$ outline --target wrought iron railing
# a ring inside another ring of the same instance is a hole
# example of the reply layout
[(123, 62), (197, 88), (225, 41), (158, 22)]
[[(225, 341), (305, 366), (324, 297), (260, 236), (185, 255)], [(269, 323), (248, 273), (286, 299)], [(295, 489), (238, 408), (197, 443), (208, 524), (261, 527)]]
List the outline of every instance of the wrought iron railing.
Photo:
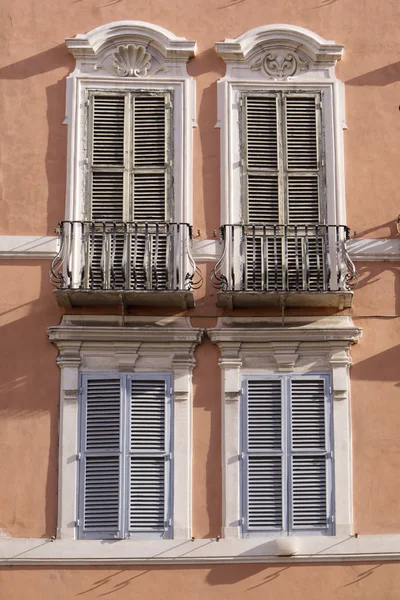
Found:
[(201, 275), (196, 266), (191, 253), (192, 235), (192, 227), (185, 223), (154, 223), (89, 221), (64, 221), (59, 224), (60, 244), (58, 253), (52, 262), (50, 274), (53, 285), (59, 289), (84, 290), (131, 290), (136, 291), (191, 290), (201, 285)]
[(349, 228), (339, 225), (298, 225), (240, 224), (238, 225), (225, 225), (220, 228), (221, 240), (223, 247), (222, 255), (212, 272), (212, 279), (215, 286), (223, 291), (266, 292), (308, 292), (347, 291), (356, 278), (356, 270), (346, 250), (346, 242), (349, 236)]

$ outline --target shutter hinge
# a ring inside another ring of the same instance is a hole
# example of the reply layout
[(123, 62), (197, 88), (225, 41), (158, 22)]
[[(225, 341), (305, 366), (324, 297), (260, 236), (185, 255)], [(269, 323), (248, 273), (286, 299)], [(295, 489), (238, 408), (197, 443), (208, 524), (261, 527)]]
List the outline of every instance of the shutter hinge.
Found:
[(239, 460), (242, 460), (243, 462), (244, 458), (244, 454), (242, 451), (239, 456)]
[(75, 526), (78, 527), (80, 526), (80, 519), (77, 519), (75, 522)]
[(329, 458), (333, 458), (333, 451), (330, 451), (326, 452), (326, 457)]
[(244, 517), (241, 517), (240, 521), (242, 526), (244, 526)]
[(168, 518), (164, 523), (166, 529), (167, 528), (172, 526), (172, 518)]
[(82, 453), (80, 452), (78, 452), (76, 456), (76, 460), (79, 461), (80, 461), (82, 457)]
[(243, 100), (240, 96), (239, 101), (239, 106), (242, 107), (243, 105)]

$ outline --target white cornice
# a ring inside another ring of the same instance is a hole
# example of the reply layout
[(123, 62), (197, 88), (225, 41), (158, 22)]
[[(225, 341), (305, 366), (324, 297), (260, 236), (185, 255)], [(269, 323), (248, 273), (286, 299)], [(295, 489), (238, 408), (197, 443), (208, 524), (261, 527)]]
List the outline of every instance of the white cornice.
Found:
[(110, 343), (124, 343), (140, 342), (141, 344), (151, 342), (160, 343), (167, 342), (172, 346), (190, 346), (200, 342), (203, 330), (192, 327), (188, 317), (135, 317), (129, 316), (125, 318), (111, 315), (64, 315), (59, 326), (49, 327), (47, 331), (50, 342), (57, 344), (67, 341)]
[(183, 37), (178, 37), (171, 32), (164, 28), (150, 23), (139, 21), (116, 21), (98, 27), (85, 34), (79, 34), (72, 38), (66, 38), (66, 45), (77, 61), (85, 57), (96, 57), (109, 50), (114, 49), (121, 45), (135, 42), (141, 45), (154, 47), (160, 54), (164, 58), (187, 61), (194, 56), (197, 42), (188, 40)]
[(143, 564), (201, 564), (248, 563), (288, 563), (292, 564), (307, 563), (334, 563), (380, 561), (400, 561), (400, 535), (366, 535), (342, 537), (331, 537), (317, 536), (296, 538), (297, 552), (292, 556), (281, 555), (279, 540), (268, 538), (229, 540), (204, 539), (192, 541), (180, 539), (155, 541), (149, 540), (113, 540), (109, 541), (93, 540), (65, 540), (10, 538), (0, 539), (0, 565), (38, 565)]
[(361, 329), (354, 327), (351, 317), (345, 316), (331, 316), (327, 317), (286, 317), (283, 324), (281, 318), (277, 317), (222, 317), (218, 319), (217, 327), (206, 331), (212, 342), (219, 343), (227, 342), (240, 344), (251, 343), (291, 342), (295, 343), (304, 342), (320, 342), (324, 343), (339, 342), (350, 344), (357, 342), (361, 334)]

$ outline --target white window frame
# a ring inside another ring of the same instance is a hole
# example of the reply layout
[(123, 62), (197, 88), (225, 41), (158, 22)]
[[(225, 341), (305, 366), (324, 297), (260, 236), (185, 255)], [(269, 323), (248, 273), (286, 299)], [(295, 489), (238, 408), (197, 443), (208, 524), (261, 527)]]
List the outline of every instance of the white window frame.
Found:
[(336, 536), (352, 535), (353, 529), (351, 443), (350, 390), (349, 368), (351, 363), (350, 346), (357, 342), (362, 331), (353, 325), (351, 318), (346, 316), (326, 317), (286, 317), (284, 323), (277, 317), (223, 317), (219, 319), (217, 327), (207, 331), (212, 342), (218, 344), (221, 354), (219, 363), (222, 371), (222, 459), (223, 481), (223, 537), (231, 540), (242, 538), (240, 486), (241, 476), (241, 417), (240, 400), (242, 375), (273, 375), (277, 373), (310, 374), (318, 372), (330, 374), (332, 383), (333, 407), (334, 496), (333, 503), (335, 508), (334, 527)]
[(289, 25), (267, 25), (250, 30), (235, 39), (228, 39), (215, 45), (216, 51), (226, 64), (226, 74), (218, 83), (218, 126), (221, 130), (221, 224), (235, 224), (241, 222), (241, 170), (240, 95), (244, 92), (288, 91), (292, 90), (323, 91), (324, 132), (326, 155), (327, 222), (332, 225), (345, 225), (344, 167), (343, 150), (344, 108), (344, 85), (335, 77), (334, 66), (343, 54), (343, 46), (327, 40), (306, 29)]
[[(49, 340), (56, 345), (59, 351), (57, 362), (61, 370), (59, 441), (59, 470), (57, 540), (79, 540), (78, 519), (79, 434), (79, 418), (80, 375), (87, 373), (138, 373), (143, 374), (170, 373), (172, 378), (173, 396), (173, 433), (172, 457), (174, 464), (174, 474), (171, 492), (173, 498), (172, 517), (172, 539), (190, 540), (191, 536), (191, 509), (192, 417), (192, 371), (195, 365), (194, 350), (201, 339), (202, 329), (191, 328), (190, 319), (183, 317), (134, 317), (69, 315), (64, 316), (60, 325), (48, 329)], [(99, 548), (100, 541), (92, 540), (92, 550), (95, 555)], [(158, 540), (163, 543), (168, 540)]]
[[(67, 77), (66, 116), (64, 123), (68, 125), (67, 182), (65, 219), (80, 221), (85, 219), (84, 209), (85, 171), (82, 167), (85, 156), (85, 122), (87, 115), (85, 100), (87, 91), (91, 90), (104, 92), (114, 90), (172, 91), (174, 98), (173, 146), (174, 150), (173, 171), (173, 181), (174, 212), (171, 221), (192, 223), (192, 130), (195, 125), (195, 83), (186, 71), (186, 63), (196, 52), (196, 43), (177, 36), (162, 27), (139, 21), (112, 22), (75, 37), (66, 39), (66, 45), (76, 60), (76, 69)], [(119, 47), (129, 45), (142, 47), (150, 57), (146, 66), (131, 63), (128, 74), (118, 70), (115, 63)]]

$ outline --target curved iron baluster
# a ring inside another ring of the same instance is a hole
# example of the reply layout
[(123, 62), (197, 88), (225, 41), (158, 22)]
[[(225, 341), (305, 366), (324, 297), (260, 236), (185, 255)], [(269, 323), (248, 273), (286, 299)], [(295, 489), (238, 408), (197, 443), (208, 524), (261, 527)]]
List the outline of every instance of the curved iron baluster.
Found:
[(226, 256), (227, 248), (226, 233), (225, 228), (228, 226), (220, 226), (220, 238), (219, 243), (223, 245), (223, 250), (219, 259), (213, 268), (211, 272), (211, 282), (214, 288), (219, 289), (222, 291), (227, 291), (229, 287), (227, 278), (224, 274), (220, 273), (222, 266)]
[(64, 222), (61, 222), (58, 224), (60, 239), (58, 252), (51, 262), (49, 273), (51, 284), (59, 289), (63, 289), (68, 286), (66, 286), (66, 281), (62, 269), (65, 259), (67, 252), (67, 235), (66, 237)]

